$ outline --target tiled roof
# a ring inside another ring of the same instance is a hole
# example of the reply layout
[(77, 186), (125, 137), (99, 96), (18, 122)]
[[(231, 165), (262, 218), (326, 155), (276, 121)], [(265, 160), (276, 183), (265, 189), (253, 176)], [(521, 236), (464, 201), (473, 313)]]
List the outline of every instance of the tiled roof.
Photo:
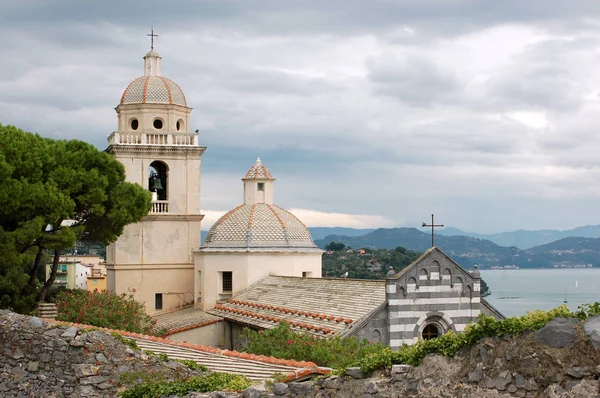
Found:
[(142, 103), (167, 104), (171, 104), (187, 106), (185, 95), (179, 86), (171, 80), (161, 76), (141, 76), (132, 81), (125, 90), (121, 98), (121, 104)]
[(266, 204), (243, 204), (230, 211), (220, 218), (210, 229), (202, 248), (247, 248), (251, 247), (272, 248), (303, 248), (318, 249), (313, 240), (306, 226), (297, 218), (293, 214), (278, 206)]
[(209, 312), (227, 319), (260, 328), (267, 329), (275, 327), (281, 322), (290, 324), (293, 330), (306, 332), (323, 337), (330, 337), (337, 334), (343, 335), (350, 334), (354, 325), (371, 315), (385, 303), (385, 280), (367, 280), (287, 277), (271, 275), (249, 287), (224, 304), (218, 305)]
[(202, 310), (192, 307), (179, 310), (156, 314), (152, 316), (157, 322), (155, 327), (168, 330), (167, 336), (177, 333), (222, 321), (222, 318), (209, 314)]
[(259, 157), (255, 164), (248, 171), (243, 179), (258, 179), (275, 180), (272, 175), (268, 168), (262, 164), (262, 163)]
[(157, 354), (164, 353), (174, 359), (189, 359), (205, 365), (211, 370), (243, 375), (257, 381), (269, 379), (276, 372), (284, 374), (288, 381), (302, 379), (313, 375), (326, 374), (330, 372), (331, 368), (318, 367), (315, 363), (303, 361), (288, 360), (209, 347), (174, 341), (166, 339), (134, 333), (66, 322), (54, 321), (50, 322), (72, 326), (82, 329), (90, 329), (119, 334), (135, 340), (141, 349), (152, 351)]

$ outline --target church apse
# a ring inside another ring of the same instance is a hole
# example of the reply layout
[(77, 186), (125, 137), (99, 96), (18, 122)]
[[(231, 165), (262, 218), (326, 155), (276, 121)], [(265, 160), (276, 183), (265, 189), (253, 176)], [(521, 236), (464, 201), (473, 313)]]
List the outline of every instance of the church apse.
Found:
[(428, 339), (437, 337), (449, 331), (460, 332), (481, 313), (480, 284), (479, 271), (475, 270), (472, 274), (463, 269), (435, 246), (427, 251), (416, 261), (398, 274), (387, 276), (386, 293), (388, 304), (389, 344), (391, 348), (399, 348), (403, 343), (412, 344), (419, 339)]

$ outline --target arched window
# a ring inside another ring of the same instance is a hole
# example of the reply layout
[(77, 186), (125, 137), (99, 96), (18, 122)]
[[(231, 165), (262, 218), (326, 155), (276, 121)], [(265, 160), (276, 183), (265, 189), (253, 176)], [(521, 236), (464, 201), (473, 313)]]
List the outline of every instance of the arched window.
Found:
[(466, 288), (464, 290), (464, 296), (467, 297), (472, 298), (472, 290), (470, 286), (466, 286)]
[(428, 323), (423, 330), (422, 335), (423, 340), (427, 340), (439, 337), (440, 333), (440, 331), (438, 328), (438, 326), (432, 323)]
[(419, 280), (427, 280), (428, 278), (428, 273), (426, 269), (425, 268), (421, 268), (419, 272)]
[(372, 333), (372, 337), (371, 341), (373, 344), (382, 342), (381, 341), (381, 333), (379, 330), (375, 329)]
[(164, 163), (160, 161), (154, 161), (150, 164), (149, 171), (149, 176), (148, 187), (151, 192), (156, 192), (157, 199), (162, 201), (167, 200), (168, 196), (168, 166)]

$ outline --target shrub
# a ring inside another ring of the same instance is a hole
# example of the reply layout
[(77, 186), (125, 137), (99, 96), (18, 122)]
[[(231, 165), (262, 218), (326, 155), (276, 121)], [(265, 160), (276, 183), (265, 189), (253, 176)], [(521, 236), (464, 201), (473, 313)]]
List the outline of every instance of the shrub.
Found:
[(160, 336), (164, 335), (164, 331), (155, 329), (155, 320), (145, 313), (144, 305), (134, 299), (132, 294), (124, 294), (119, 295), (105, 290), (103, 291), (68, 290), (63, 292), (59, 292), (54, 299), (58, 312), (57, 320), (85, 324), (94, 326)]
[(600, 313), (600, 303), (588, 304), (579, 307), (579, 311), (572, 313), (565, 304), (548, 311), (535, 310), (519, 317), (513, 317), (502, 320), (497, 320), (490, 316), (480, 315), (475, 323), (468, 324), (463, 333), (457, 334), (450, 332), (437, 338), (429, 340), (421, 340), (410, 346), (405, 344), (399, 350), (393, 351), (388, 346), (377, 352), (368, 354), (358, 360), (355, 365), (360, 366), (362, 371), (368, 373), (379, 368), (389, 367), (393, 364), (409, 364), (417, 367), (427, 354), (439, 354), (447, 356), (454, 356), (462, 347), (469, 346), (482, 338), (507, 335), (513, 336), (528, 330), (539, 330), (555, 317), (577, 317), (581, 319), (585, 319), (596, 314)]
[(368, 354), (380, 351), (383, 347), (380, 343), (372, 344), (365, 339), (361, 340), (354, 337), (342, 339), (336, 336), (329, 339), (323, 339), (307, 333), (295, 333), (287, 323), (281, 323), (276, 327), (271, 329), (258, 331), (248, 329), (244, 329), (243, 336), (248, 341), (243, 351), (260, 355), (272, 356), (279, 358), (313, 362), (321, 366), (343, 369)]
[[(205, 375), (192, 377), (184, 380), (169, 381), (159, 380), (153, 380), (150, 378), (143, 378), (141, 384), (134, 385), (119, 394), (123, 398), (156, 398), (170, 396), (182, 396), (192, 392), (207, 392), (227, 390), (228, 391), (241, 391), (249, 387), (252, 383), (249, 379), (244, 376), (216, 372)], [(139, 379), (139, 377), (131, 377), (131, 379)]]

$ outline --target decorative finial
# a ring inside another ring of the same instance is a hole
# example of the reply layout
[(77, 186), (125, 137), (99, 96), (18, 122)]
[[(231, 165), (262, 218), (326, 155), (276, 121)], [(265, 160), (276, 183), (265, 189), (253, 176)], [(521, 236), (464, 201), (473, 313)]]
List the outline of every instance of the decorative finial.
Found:
[(151, 37), (151, 50), (154, 50), (154, 37), (158, 37), (158, 35), (153, 33), (153, 28), (151, 28), (151, 33), (146, 35), (150, 37)]
[(261, 161), (260, 157), (258, 157), (256, 163), (256, 165), (261, 165), (262, 162)]

